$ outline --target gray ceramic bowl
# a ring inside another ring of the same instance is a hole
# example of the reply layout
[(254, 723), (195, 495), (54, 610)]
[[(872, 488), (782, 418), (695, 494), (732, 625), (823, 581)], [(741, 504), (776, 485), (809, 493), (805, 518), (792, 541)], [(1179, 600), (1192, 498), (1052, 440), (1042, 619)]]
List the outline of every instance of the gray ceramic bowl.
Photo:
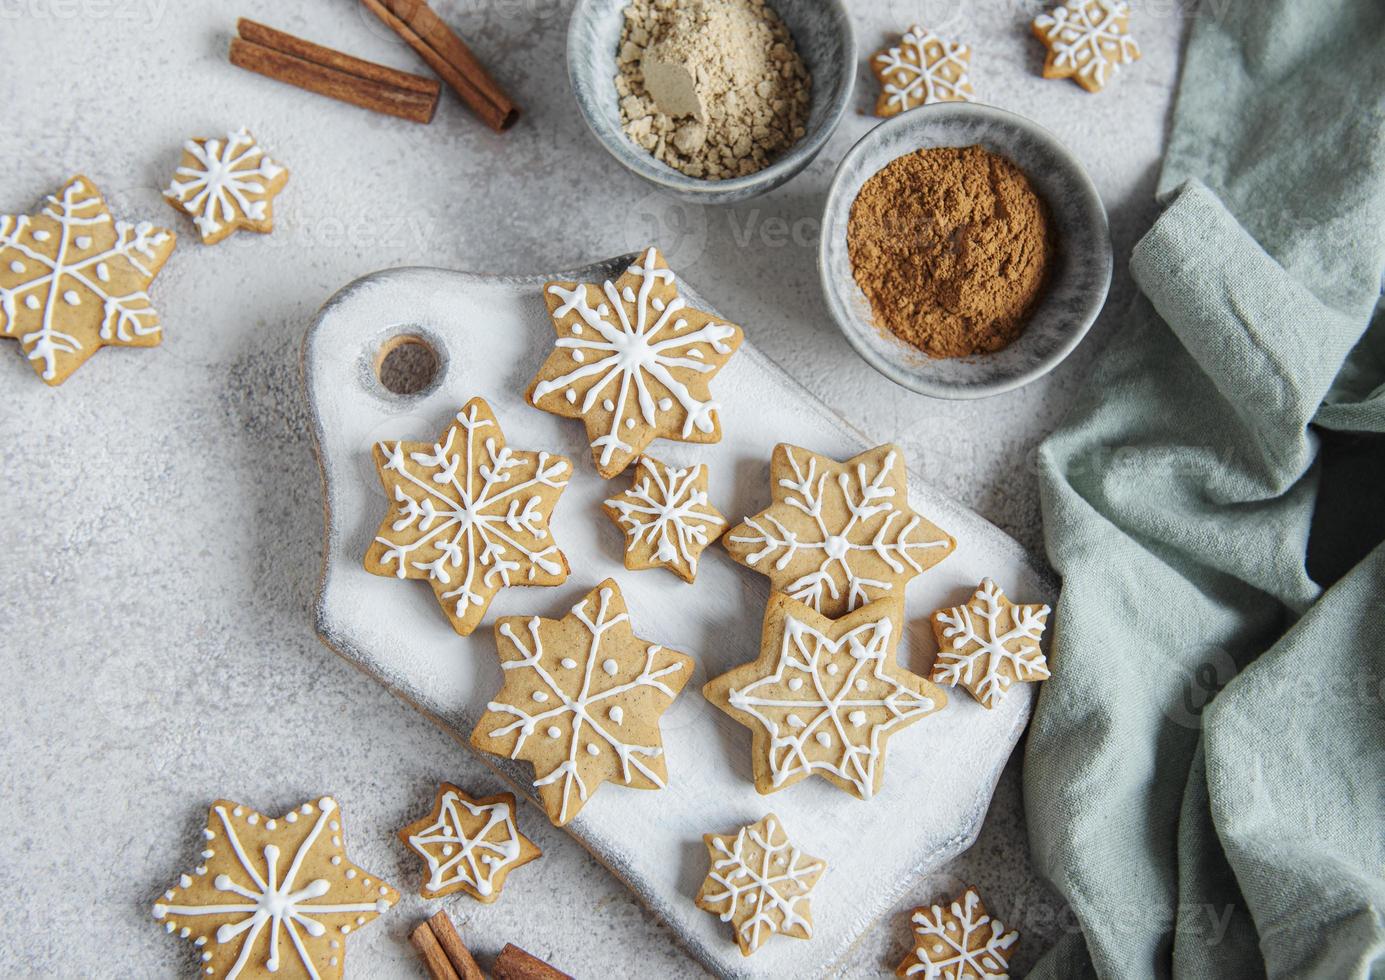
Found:
[(768, 167), (749, 176), (717, 181), (692, 178), (660, 162), (628, 138), (622, 130), (614, 79), (617, 73), (616, 58), (623, 26), (623, 12), (630, 0), (578, 0), (570, 22), (567, 44), (568, 73), (578, 107), (596, 138), (621, 164), (667, 193), (708, 205), (738, 202), (774, 189), (801, 171), (824, 146), (848, 107), (856, 72), (856, 45), (851, 19), (841, 0), (770, 0), (791, 33), (813, 81), (810, 113), (804, 138)]
[[(991, 107), (965, 103), (940, 103), (907, 111), (876, 126), (849, 151), (838, 167), (826, 202), (819, 250), (819, 269), (828, 308), (849, 342), (876, 370), (911, 390), (935, 397), (961, 399), (983, 397), (1014, 389), (1047, 373), (1076, 347), (1104, 305), (1112, 275), (1112, 250), (1105, 208), (1080, 162), (1051, 133), (1025, 117)], [(847, 229), (851, 207), (864, 182), (893, 160), (916, 149), (977, 145), (1011, 160), (1023, 170), (1047, 204), (1057, 235), (1056, 265), (1023, 333), (1009, 346), (994, 353), (956, 359), (932, 359), (874, 324), (872, 312), (853, 276), (847, 248)]]

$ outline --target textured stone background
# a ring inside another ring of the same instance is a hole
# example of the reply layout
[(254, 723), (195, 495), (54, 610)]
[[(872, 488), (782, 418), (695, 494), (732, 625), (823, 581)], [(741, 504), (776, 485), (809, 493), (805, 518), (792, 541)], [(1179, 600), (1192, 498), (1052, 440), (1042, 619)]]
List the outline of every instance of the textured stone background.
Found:
[[(944, 25), (972, 44), (978, 96), (1046, 124), (1086, 162), (1110, 212), (1118, 267), (1109, 309), (1086, 342), (1051, 378), (984, 403), (931, 402), (884, 382), (857, 359), (821, 311), (815, 268), (816, 221), (835, 162), (868, 127), (873, 85), (862, 68), (854, 112), (809, 171), (772, 195), (732, 209), (695, 209), (652, 195), (597, 148), (576, 113), (561, 64), (569, 3), (562, 0), (439, 0), (437, 5), (528, 111), (518, 128), (500, 137), (482, 129), (448, 92), (431, 127), (398, 122), (277, 85), (228, 66), (224, 51), (238, 13), (390, 65), (420, 71), (413, 54), (351, 0), (183, 2), (168, 0), (0, 0), (0, 103), (9, 109), (0, 137), (0, 213), (26, 211), (75, 171), (94, 178), (121, 217), (153, 219), (177, 229), (182, 241), (154, 288), (167, 339), (154, 351), (102, 351), (59, 390), (41, 385), (11, 343), (0, 344), (4, 516), (0, 518), (0, 634), (5, 666), (0, 695), (0, 868), (9, 896), (0, 924), (0, 976), (189, 975), (188, 949), (149, 920), (148, 905), (195, 857), (194, 838), (210, 799), (229, 795), (272, 813), (330, 791), (345, 805), (352, 857), (408, 892), (419, 872), (392, 832), (424, 810), (443, 777), (487, 793), (498, 783), (482, 764), (315, 641), (308, 615), (320, 560), (321, 503), (298, 376), (298, 344), (314, 311), (336, 288), (376, 268), (420, 264), (506, 273), (569, 267), (658, 240), (683, 275), (811, 390), (873, 437), (901, 442), (937, 484), (1032, 547), (1041, 545), (1032, 450), (1055, 425), (1131, 297), (1125, 257), (1155, 212), (1151, 196), (1189, 11), (1177, 0), (1140, 4), (1135, 25), (1145, 58), (1100, 97), (1037, 77), (1043, 51), (1027, 30), (1037, 2), (854, 2), (862, 57), (914, 17)], [(547, 854), (514, 877), (506, 900), (486, 909), (461, 897), (446, 903), (484, 962), (511, 940), (581, 976), (699, 976), (700, 971), (612, 877), (529, 806), (520, 819)], [(845, 965), (849, 975), (884, 975), (907, 946), (906, 909), (970, 880), (1023, 936), (1015, 971), (1020, 974), (1070, 920), (1028, 866), (1017, 758), (1006, 772), (978, 844), (944, 872), (923, 881)], [(273, 237), (242, 235), (209, 250), (159, 197), (187, 136), (213, 134), (247, 124), (292, 171)], [(416, 895), (349, 944), (352, 976), (422, 976), (405, 935), (426, 909)]]

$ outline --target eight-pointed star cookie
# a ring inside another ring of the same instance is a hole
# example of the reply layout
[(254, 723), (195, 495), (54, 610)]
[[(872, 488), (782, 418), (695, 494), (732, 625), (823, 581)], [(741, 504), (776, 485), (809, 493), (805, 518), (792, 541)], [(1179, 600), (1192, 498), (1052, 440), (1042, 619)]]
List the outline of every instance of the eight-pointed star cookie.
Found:
[(743, 336), (740, 327), (688, 306), (678, 293), (674, 275), (656, 249), (651, 247), (615, 281), (600, 285), (550, 281), (542, 290), (557, 336), (555, 347), (530, 385), (526, 398), (535, 406), (554, 415), (584, 420), (598, 474), (608, 479), (620, 474), (654, 439), (660, 437), (696, 443), (713, 443), (721, 440), (720, 406), (709, 398), (709, 382), (740, 346)]
[(735, 560), (770, 577), (771, 587), (811, 606), (829, 617), (837, 617), (880, 596), (902, 595), (908, 580), (944, 559), (956, 546), (954, 538), (909, 508), (906, 468), (899, 448), (886, 444), (858, 455), (842, 463), (798, 447), (782, 444), (775, 448), (770, 467), (772, 506), (728, 531), (722, 540)]
[(89, 179), (78, 175), (45, 201), (37, 215), (0, 215), (0, 335), (17, 339), (37, 373), (50, 385), (59, 385), (101, 346), (156, 346), (161, 340), (160, 321), (146, 291), (174, 248), (175, 233), (144, 222), (134, 224), (114, 220), (102, 196)]
[(965, 605), (937, 610), (930, 619), (940, 649), (931, 674), (935, 682), (950, 686), (963, 685), (986, 709), (995, 707), (1014, 681), (1025, 682), (1044, 679), (1050, 676), (1040, 642), (1050, 610), (1046, 604), (1018, 605), (1008, 600), (1000, 588), (990, 579), (984, 579)]
[(181, 160), (164, 195), (169, 204), (192, 217), (204, 244), (216, 244), (240, 229), (268, 234), (273, 229), (273, 201), (288, 180), (289, 170), (272, 160), (244, 127), (224, 138), (191, 139), (184, 144)]
[(915, 948), (897, 967), (896, 974), (900, 977), (921, 975), (929, 980), (1004, 980), (1008, 975), (1008, 962), (1018, 941), (1018, 932), (1005, 932), (1003, 923), (989, 916), (975, 888), (970, 886), (964, 893), (948, 903), (917, 907), (911, 916)]
[(477, 799), (451, 783), (443, 783), (438, 790), (432, 812), (398, 832), (399, 840), (425, 860), (429, 873), (419, 892), (424, 898), (432, 899), (461, 891), (486, 904), (497, 901), (510, 871), (541, 857), (541, 850), (517, 829), (515, 796), (508, 792)]
[(549, 528), (550, 516), (572, 470), (565, 456), (509, 449), (493, 411), (482, 398), (474, 398), (461, 409), (438, 443), (383, 441), (374, 446), (374, 457), (384, 489), (395, 505), (382, 522), (364, 558), (365, 568), (373, 574), (427, 580), (457, 633), (467, 636), (476, 628), (498, 589), (511, 585), (551, 586), (563, 583), (570, 569)]
[(533, 762), (537, 789), (551, 821), (560, 827), (573, 819), (604, 780), (639, 789), (660, 789), (668, 778), (658, 720), (690, 678), (694, 664), (692, 658), (636, 637), (618, 585), (609, 578), (588, 594), (561, 620), (519, 616), (503, 618), (496, 623), (496, 640), (505, 682), (472, 733), (471, 744), (485, 752)]
[(882, 786), (887, 740), (892, 734), (945, 707), (947, 696), (931, 682), (900, 667), (895, 657), (903, 625), (903, 601), (897, 598), (880, 599), (835, 621), (782, 594), (772, 594), (765, 616), (760, 657), (710, 681), (703, 688), (706, 699), (753, 731), (753, 770), (757, 791), (766, 795), (816, 774), (861, 799), (870, 799)]
[(1067, 0), (1049, 12), (1038, 15), (1032, 23), (1033, 32), (1048, 48), (1042, 77), (1053, 79), (1072, 78), (1089, 92), (1099, 92), (1122, 65), (1132, 63), (1140, 58), (1139, 47), (1129, 33), (1130, 7), (1124, 0)]
[(183, 874), (153, 907), (153, 915), (171, 932), (194, 943), (201, 976), (233, 978), (317, 978), (329, 980), (343, 976), (346, 937), (395, 905), (400, 896), (390, 885), (344, 858), (342, 814), (333, 798), (325, 797), (272, 819), (229, 800), (217, 800), (209, 809), (199, 864), (191, 874)]
[(881, 87), (875, 110), (877, 116), (886, 117), (923, 105), (946, 101), (970, 101), (974, 93), (969, 74), (970, 47), (944, 38), (915, 24), (905, 32), (899, 46), (882, 49), (871, 58), (871, 67)]
[(685, 468), (673, 467), (648, 455), (642, 455), (637, 462), (631, 487), (619, 495), (605, 500), (602, 509), (626, 534), (625, 567), (633, 571), (665, 566), (689, 584), (694, 581), (700, 554), (720, 533), (726, 522), (723, 516), (707, 499), (708, 471), (704, 464)]
[(703, 839), (709, 851), (710, 869), (695, 900), (696, 906), (731, 924), (743, 957), (751, 955), (773, 934), (809, 940), (812, 934), (810, 894), (825, 871), (827, 862), (803, 853), (790, 842), (781, 822), (773, 813), (728, 835), (706, 834)]

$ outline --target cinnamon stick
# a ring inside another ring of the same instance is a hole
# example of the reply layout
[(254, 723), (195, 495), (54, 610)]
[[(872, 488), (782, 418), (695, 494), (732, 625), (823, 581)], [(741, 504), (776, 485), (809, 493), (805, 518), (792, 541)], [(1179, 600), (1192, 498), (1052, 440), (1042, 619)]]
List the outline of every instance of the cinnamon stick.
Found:
[(365, 6), (409, 44), (425, 61), (476, 113), (487, 125), (499, 132), (507, 129), (518, 120), (520, 112), (463, 41), (436, 14), (424, 0), (362, 0)]
[(422, 123), (432, 121), (440, 94), (440, 84), (434, 80), (414, 75), (361, 59), (296, 37), (247, 19), (238, 20), (238, 37), (232, 38), (229, 55), (233, 64), (300, 88), (379, 112)]
[(486, 980), (476, 961), (462, 941), (446, 911), (439, 911), (427, 920), (424, 925), (430, 926), (434, 937), (456, 975), (462, 980)]
[(560, 971), (529, 953), (512, 944), (507, 944), (496, 959), (492, 971), (496, 980), (573, 980), (570, 976)]
[(459, 980), (459, 976), (452, 967), (428, 922), (426, 921), (417, 926), (410, 935), (410, 941), (414, 945), (423, 961), (431, 980)]

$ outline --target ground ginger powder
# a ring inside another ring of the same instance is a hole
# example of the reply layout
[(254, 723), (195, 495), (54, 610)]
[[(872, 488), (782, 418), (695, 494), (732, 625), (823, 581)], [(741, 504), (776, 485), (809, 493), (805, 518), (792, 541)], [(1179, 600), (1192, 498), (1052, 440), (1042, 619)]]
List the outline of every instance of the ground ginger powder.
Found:
[(855, 278), (870, 304), (878, 324), (933, 358), (949, 358), (998, 351), (1018, 337), (1042, 289), (1053, 259), (1053, 239), (1046, 208), (1024, 173), (1008, 160), (977, 147), (921, 149), (894, 160), (866, 182), (853, 203), (848, 226), (848, 251)]

